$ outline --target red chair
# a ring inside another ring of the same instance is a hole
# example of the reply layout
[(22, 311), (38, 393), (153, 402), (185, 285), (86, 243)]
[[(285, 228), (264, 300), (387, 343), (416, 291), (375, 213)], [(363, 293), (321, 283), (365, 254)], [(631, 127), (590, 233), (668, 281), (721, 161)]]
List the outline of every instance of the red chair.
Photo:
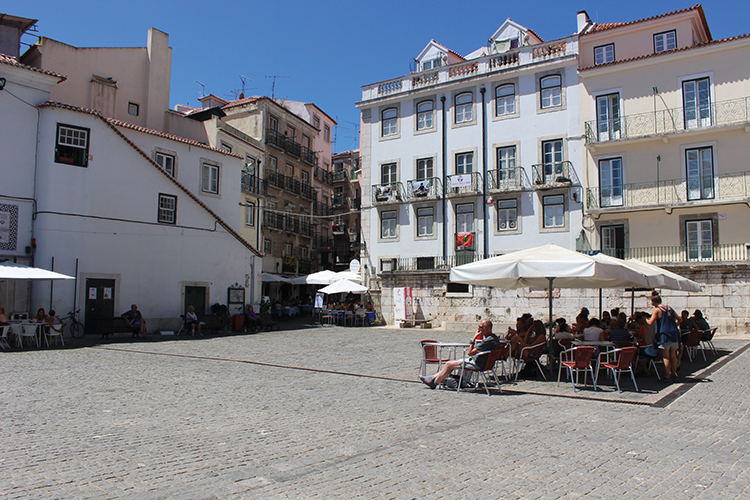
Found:
[[(476, 372), (480, 374), (481, 379), (488, 396), (490, 393), (487, 384), (486, 372), (491, 372), (498, 390), (502, 393), (499, 380), (496, 373), (495, 368), (496, 363), (504, 357), (507, 357), (507, 348), (490, 351), (484, 351), (489, 354), (483, 369), (469, 362), (462, 363), (457, 390), (459, 393), (463, 382), (464, 372)], [(485, 353), (481, 352), (478, 355)]]
[[(703, 330), (694, 329), (689, 332), (687, 342), (683, 343), (683, 345), (691, 363), (693, 360), (693, 356), (697, 354), (697, 350), (700, 346), (701, 350), (704, 350), (701, 344), (701, 340), (703, 335)], [(703, 353), (704, 361), (706, 361), (705, 354), (705, 350)]]
[[(622, 392), (619, 383), (620, 374), (624, 371), (629, 371), (637, 393), (639, 390), (636, 381), (632, 365), (637, 352), (637, 347), (625, 347), (602, 353), (600, 356), (608, 356), (608, 359), (613, 359), (609, 357), (614, 355), (614, 361), (600, 361), (599, 367), (611, 371), (617, 388), (618, 392)], [(594, 381), (595, 387), (598, 380), (598, 370)]]
[(420, 370), (422, 375), (426, 377), (426, 364), (439, 364), (438, 372), (443, 363), (449, 361), (449, 358), (443, 358), (439, 356), (439, 346), (437, 345), (437, 341), (428, 339), (419, 341), (419, 345), (423, 353), (423, 358), (421, 362)]
[(561, 357), (560, 368), (558, 374), (558, 386), (560, 381), (562, 368), (567, 368), (573, 388), (577, 391), (576, 382), (580, 371), (584, 371), (584, 387), (586, 384), (587, 372), (591, 372), (594, 390), (596, 391), (596, 382), (592, 364), (591, 363), (592, 358), (597, 349), (591, 346), (577, 346), (562, 352)]
[(706, 360), (705, 355), (705, 349), (706, 347), (710, 348), (715, 357), (718, 353), (712, 341), (713, 338), (717, 330), (717, 327), (712, 328), (712, 329), (704, 331), (704, 336), (701, 340), (701, 348), (703, 352), (704, 360)]
[(518, 380), (518, 374), (526, 363), (534, 362), (545, 380), (546, 380), (546, 376), (542, 367), (539, 361), (540, 357), (547, 343), (543, 343), (538, 345), (525, 347), (518, 353), (518, 357), (514, 359), (515, 365), (515, 380)]

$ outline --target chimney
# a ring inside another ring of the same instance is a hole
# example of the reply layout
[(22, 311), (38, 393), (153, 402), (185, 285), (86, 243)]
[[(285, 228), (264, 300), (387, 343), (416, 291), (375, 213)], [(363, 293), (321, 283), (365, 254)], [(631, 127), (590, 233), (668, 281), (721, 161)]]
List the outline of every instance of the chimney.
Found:
[(586, 11), (582, 10), (577, 12), (577, 33), (580, 34), (589, 26), (591, 25), (591, 21)]

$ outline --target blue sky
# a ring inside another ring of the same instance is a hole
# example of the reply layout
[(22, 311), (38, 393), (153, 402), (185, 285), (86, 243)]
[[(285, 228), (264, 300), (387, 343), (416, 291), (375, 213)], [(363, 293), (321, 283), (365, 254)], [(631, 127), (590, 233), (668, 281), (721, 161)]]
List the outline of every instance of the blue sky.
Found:
[[(155, 27), (169, 34), (173, 52), (171, 106), (180, 103), (197, 106), (202, 89), (196, 80), (205, 84), (205, 91), (231, 100), (242, 87), (241, 75), (247, 78), (245, 95), (271, 95), (272, 75), (277, 75), (274, 96), (315, 103), (339, 122), (334, 153), (358, 147), (359, 112), (353, 104), (361, 98), (361, 86), (407, 74), (412, 60), (432, 38), (462, 55), (481, 47), (507, 17), (536, 31), (546, 41), (572, 34), (576, 28), (576, 11), (585, 10), (594, 21), (611, 22), (635, 20), (693, 6), (690, 1), (633, 0), (629, 2), (559, 1), (534, 2), (415, 0), (360, 2), (356, 0), (194, 1), (30, 0), (26, 2), (0, 1), (0, 12), (39, 20), (37, 34), (80, 47), (133, 47), (146, 45), (148, 28)], [(713, 0), (702, 3), (714, 39), (750, 33), (750, 1)], [(23, 42), (33, 43), (35, 38), (25, 35)]]

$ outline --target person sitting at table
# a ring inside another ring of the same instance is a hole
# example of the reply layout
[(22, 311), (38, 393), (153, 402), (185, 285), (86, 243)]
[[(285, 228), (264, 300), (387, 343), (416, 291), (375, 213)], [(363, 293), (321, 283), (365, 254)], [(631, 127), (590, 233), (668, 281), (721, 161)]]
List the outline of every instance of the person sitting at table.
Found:
[(626, 329), (626, 323), (621, 319), (613, 320), (614, 326), (609, 333), (609, 340), (612, 342), (632, 342), (632, 336), (630, 332)]
[(546, 331), (543, 323), (539, 320), (532, 320), (532, 323), (527, 331), (523, 334), (518, 334), (509, 339), (510, 349), (509, 355), (515, 357), (520, 356), (521, 350), (526, 347), (531, 347), (547, 343), (546, 342)]
[(710, 340), (710, 332), (711, 328), (710, 326), (704, 317), (702, 311), (698, 309), (696, 309), (693, 314), (692, 318), (694, 321), (698, 329), (702, 330), (704, 332), (702, 340)]
[(0, 307), (0, 326), (7, 326), (9, 325), (7, 317), (7, 312), (6, 308), (2, 307)]
[(525, 313), (518, 317), (516, 321), (515, 328), (509, 327), (507, 332), (505, 336), (505, 339), (509, 340), (517, 335), (524, 335), (527, 333), (533, 322), (533, 316), (529, 313)]
[(589, 326), (583, 330), (583, 341), (599, 341), (606, 340), (607, 336), (606, 332), (600, 327), (600, 321), (596, 318), (592, 318), (589, 322)]
[(43, 308), (39, 308), (37, 314), (30, 321), (32, 322), (49, 324), (49, 318), (47, 314), (45, 313), (45, 309)]
[(190, 327), (191, 331), (191, 336), (195, 336), (196, 326), (198, 331), (198, 335), (201, 336), (201, 323), (198, 318), (192, 305), (188, 307), (187, 312), (185, 316), (185, 320), (186, 326)]
[(146, 334), (146, 321), (143, 317), (136, 304), (132, 304), (130, 310), (120, 316), (125, 320), (131, 328), (133, 338), (141, 334), (145, 340)]
[(572, 332), (578, 337), (583, 337), (583, 329), (590, 327), (589, 320), (589, 310), (585, 307), (583, 307), (577, 316), (575, 322), (572, 326)]
[(368, 302), (366, 310), (366, 312), (375, 312), (375, 310), (373, 304), (370, 302)]
[(558, 318), (555, 322), (555, 328), (553, 336), (553, 339), (559, 340), (564, 339), (573, 339), (574, 335), (570, 332), (570, 328), (565, 319), (566, 318)]
[(58, 333), (62, 336), (62, 332), (65, 325), (62, 321), (57, 315), (55, 310), (50, 310), (48, 316), (48, 321), (47, 332), (53, 331)]
[(602, 316), (600, 322), (600, 326), (603, 330), (608, 331), (609, 331), (610, 327), (610, 323), (613, 318), (612, 317), (609, 312), (605, 310), (604, 312), (603, 310)]
[(480, 321), (477, 331), (469, 345), (469, 349), (465, 358), (458, 360), (451, 360), (447, 362), (439, 372), (431, 376), (419, 376), (419, 379), (431, 389), (435, 389), (438, 385), (448, 378), (453, 371), (462, 367), (466, 363), (470, 363), (476, 366), (480, 369), (486, 368), (485, 364), (489, 356), (488, 353), (476, 356), (480, 351), (477, 347), (481, 348), (491, 342), (500, 348), (500, 340), (492, 331), (492, 322), (488, 319)]
[(255, 313), (252, 305), (248, 305), (248, 308), (246, 314), (247, 318), (246, 319), (246, 330), (249, 330), (251, 328), (254, 330), (259, 330), (263, 327), (263, 323), (260, 317)]

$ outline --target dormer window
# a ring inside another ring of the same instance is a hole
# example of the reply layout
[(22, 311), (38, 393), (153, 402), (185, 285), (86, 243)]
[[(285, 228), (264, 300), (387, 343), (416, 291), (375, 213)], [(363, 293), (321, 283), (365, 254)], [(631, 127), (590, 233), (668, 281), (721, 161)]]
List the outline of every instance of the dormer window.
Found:
[(422, 62), (422, 71), (426, 71), (438, 68), (442, 65), (442, 55), (436, 58)]
[(654, 53), (657, 53), (675, 49), (676, 47), (676, 30), (673, 30), (665, 32), (659, 33), (654, 35)]

